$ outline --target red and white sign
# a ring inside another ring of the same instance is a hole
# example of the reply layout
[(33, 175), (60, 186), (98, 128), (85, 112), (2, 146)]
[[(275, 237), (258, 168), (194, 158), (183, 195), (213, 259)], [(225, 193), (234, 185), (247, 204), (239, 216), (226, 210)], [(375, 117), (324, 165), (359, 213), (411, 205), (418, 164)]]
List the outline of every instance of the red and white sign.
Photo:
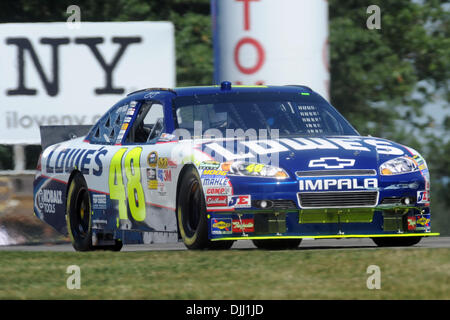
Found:
[(329, 76), (328, 55), (328, 2), (323, 0), (229, 0), (225, 1), (213, 0), (212, 5), (215, 57), (215, 79), (216, 83), (227, 80), (234, 84), (251, 85), (276, 85), (295, 84), (308, 86), (328, 99)]
[(408, 229), (409, 231), (416, 230), (416, 217), (414, 216), (410, 217), (407, 218), (408, 225)]
[(227, 201), (228, 197), (226, 196), (206, 196), (206, 203), (208, 207), (220, 207), (227, 206)]
[(231, 188), (229, 187), (210, 187), (206, 189), (206, 194), (209, 195), (227, 195), (231, 194)]
[(244, 219), (240, 220), (233, 220), (232, 223), (232, 232), (235, 233), (250, 232), (254, 232), (254, 219)]

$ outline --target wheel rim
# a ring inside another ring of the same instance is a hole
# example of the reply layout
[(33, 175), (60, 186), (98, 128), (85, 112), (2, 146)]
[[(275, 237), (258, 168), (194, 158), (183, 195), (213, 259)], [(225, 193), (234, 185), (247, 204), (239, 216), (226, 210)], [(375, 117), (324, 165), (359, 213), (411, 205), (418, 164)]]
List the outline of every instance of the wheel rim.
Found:
[(85, 238), (89, 231), (89, 226), (90, 218), (89, 214), (90, 210), (89, 205), (89, 196), (87, 191), (83, 187), (79, 192), (77, 196), (74, 217), (73, 231), (81, 238)]

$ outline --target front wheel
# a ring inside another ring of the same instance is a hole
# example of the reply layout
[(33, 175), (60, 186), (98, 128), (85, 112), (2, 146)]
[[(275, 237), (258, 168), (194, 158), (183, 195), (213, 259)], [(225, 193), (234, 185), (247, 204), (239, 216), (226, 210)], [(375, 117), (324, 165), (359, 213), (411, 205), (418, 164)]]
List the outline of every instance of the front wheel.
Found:
[(81, 174), (76, 174), (73, 178), (70, 184), (67, 196), (66, 211), (66, 219), (68, 232), (73, 246), (76, 251), (93, 251), (92, 239), (91, 208), (89, 193), (85, 180)]
[(209, 240), (208, 235), (208, 226), (205, 199), (200, 180), (200, 178), (194, 167), (189, 167), (183, 176), (181, 182), (178, 199), (177, 214), (179, 228), (181, 236), (185, 245), (189, 249), (229, 249), (233, 243), (232, 241), (220, 241), (214, 242)]
[(421, 237), (378, 237), (376, 238), (372, 238), (372, 239), (377, 246), (382, 247), (407, 246), (411, 246), (415, 245), (419, 243), (421, 239)]
[(253, 244), (258, 248), (260, 249), (273, 250), (278, 250), (295, 249), (300, 245), (301, 241), (301, 239), (274, 239), (272, 240), (253, 240)]

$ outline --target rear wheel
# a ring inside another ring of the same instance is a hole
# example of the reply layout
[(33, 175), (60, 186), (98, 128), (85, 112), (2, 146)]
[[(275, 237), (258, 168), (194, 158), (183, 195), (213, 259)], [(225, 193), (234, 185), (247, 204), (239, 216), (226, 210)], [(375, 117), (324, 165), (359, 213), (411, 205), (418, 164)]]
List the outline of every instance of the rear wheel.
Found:
[(92, 243), (91, 207), (89, 193), (85, 180), (81, 174), (76, 174), (73, 178), (70, 184), (67, 197), (66, 210), (66, 217), (67, 227), (73, 246), (76, 251), (91, 251), (94, 249)]
[(411, 246), (415, 245), (419, 243), (422, 237), (382, 237), (373, 238), (372, 239), (377, 246), (382, 247), (404, 246)]
[(280, 250), (293, 249), (297, 248), (300, 244), (301, 243), (301, 239), (275, 239), (271, 240), (253, 240), (253, 244), (258, 248), (260, 249), (273, 250)]
[(221, 241), (213, 242), (208, 239), (208, 226), (205, 199), (199, 176), (194, 167), (189, 167), (182, 178), (178, 198), (177, 215), (179, 228), (182, 239), (187, 248), (192, 249), (229, 249), (233, 243), (233, 241)]

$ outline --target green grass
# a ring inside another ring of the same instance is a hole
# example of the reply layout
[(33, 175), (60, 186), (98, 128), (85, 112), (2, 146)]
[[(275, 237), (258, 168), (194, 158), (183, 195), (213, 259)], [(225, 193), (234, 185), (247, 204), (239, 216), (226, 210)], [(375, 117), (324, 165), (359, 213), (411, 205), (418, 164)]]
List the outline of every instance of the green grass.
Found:
[[(282, 299), (450, 299), (450, 249), (418, 249), (363, 249), (271, 251), (249, 250), (213, 251), (196, 252), (190, 251), (146, 252), (96, 252), (86, 253), (64, 252), (0, 252), (0, 299)], [(76, 264), (81, 267), (81, 290), (68, 290), (65, 282), (69, 276), (66, 272), (67, 266)], [(366, 281), (369, 276), (366, 272), (368, 265), (378, 265), (381, 270), (381, 290), (367, 290)]]

